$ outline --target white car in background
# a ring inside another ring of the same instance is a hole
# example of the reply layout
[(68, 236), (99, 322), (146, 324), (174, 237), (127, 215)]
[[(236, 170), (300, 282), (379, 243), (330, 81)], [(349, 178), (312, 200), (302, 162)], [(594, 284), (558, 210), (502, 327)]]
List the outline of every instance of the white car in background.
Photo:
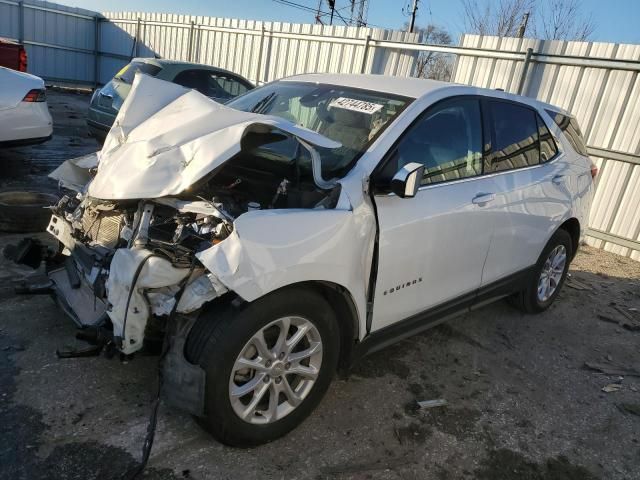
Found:
[(44, 81), (36, 76), (3, 67), (0, 67), (0, 146), (33, 144), (44, 142), (52, 136), (52, 119), (48, 109)]

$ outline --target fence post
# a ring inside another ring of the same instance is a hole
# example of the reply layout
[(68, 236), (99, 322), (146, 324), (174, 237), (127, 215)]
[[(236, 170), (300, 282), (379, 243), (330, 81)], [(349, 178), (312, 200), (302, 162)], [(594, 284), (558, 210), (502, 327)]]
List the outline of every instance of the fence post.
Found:
[(362, 64), (361, 66), (360, 73), (363, 74), (365, 73), (368, 54), (369, 46), (371, 40), (371, 36), (372, 35), (368, 34), (365, 42), (363, 56)]
[(525, 57), (522, 71), (517, 90), (517, 95), (522, 95), (522, 94), (526, 80), (528, 69), (531, 62), (532, 52), (533, 54), (533, 49), (528, 47)]
[(264, 25), (261, 25), (261, 33), (260, 37), (258, 57), (257, 61), (256, 82), (256, 86), (259, 86), (260, 84), (261, 66), (262, 62), (263, 50), (265, 31)]
[[(270, 30), (268, 35), (267, 48), (265, 63), (264, 80), (266, 83), (269, 79), (270, 62), (271, 58), (272, 44), (272, 38), (271, 31)], [(266, 30), (265, 33), (267, 33)]]
[(193, 20), (191, 20), (190, 25), (188, 43), (188, 45), (187, 60), (191, 62), (192, 60), (193, 49), (194, 33), (195, 24)]
[(96, 15), (94, 18), (94, 31), (95, 35), (94, 42), (94, 88), (97, 88), (99, 83), (99, 73), (100, 51), (99, 47), (100, 33), (99, 29), (100, 25), (99, 17)]
[(141, 25), (141, 18), (139, 17), (138, 16), (136, 24), (136, 28), (135, 39), (134, 38), (135, 44), (134, 52), (136, 57), (140, 56), (139, 55), (139, 44)]
[(19, 12), (18, 33), (18, 42), (22, 44), (24, 41), (24, 2), (19, 0), (18, 5)]

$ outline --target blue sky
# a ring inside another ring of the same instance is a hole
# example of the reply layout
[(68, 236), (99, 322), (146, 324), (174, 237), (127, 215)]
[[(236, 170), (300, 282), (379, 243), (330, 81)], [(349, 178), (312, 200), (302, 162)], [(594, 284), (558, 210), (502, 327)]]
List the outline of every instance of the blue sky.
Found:
[[(276, 3), (271, 0), (182, 0), (178, 3), (174, 0), (110, 0), (106, 2), (98, 0), (59, 0), (59, 3), (100, 11), (138, 11), (159, 12), (278, 21), (313, 23), (313, 14)], [(640, 0), (581, 0), (584, 11), (592, 14), (596, 24), (596, 29), (591, 40), (621, 43), (640, 43)], [(418, 12), (417, 25), (434, 23), (447, 29), (456, 40), (464, 29), (461, 0), (421, 0), (421, 7)], [(401, 28), (408, 18), (401, 11), (411, 0), (370, 0), (368, 21), (372, 24), (389, 28)], [(318, 0), (291, 0), (315, 8), (318, 4)], [(346, 0), (337, 0), (338, 5), (346, 4)]]

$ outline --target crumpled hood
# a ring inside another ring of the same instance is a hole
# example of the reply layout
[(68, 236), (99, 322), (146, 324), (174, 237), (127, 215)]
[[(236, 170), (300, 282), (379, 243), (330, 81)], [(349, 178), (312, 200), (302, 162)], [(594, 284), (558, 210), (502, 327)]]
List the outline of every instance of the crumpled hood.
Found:
[(153, 198), (179, 194), (235, 155), (240, 151), (241, 140), (248, 131), (266, 131), (276, 128), (293, 135), (313, 145), (328, 148), (338, 148), (339, 144), (311, 130), (300, 127), (279, 117), (243, 112), (224, 106), (195, 91), (141, 74), (137, 74), (131, 89), (98, 156), (98, 172), (87, 190), (90, 197), (107, 200)]

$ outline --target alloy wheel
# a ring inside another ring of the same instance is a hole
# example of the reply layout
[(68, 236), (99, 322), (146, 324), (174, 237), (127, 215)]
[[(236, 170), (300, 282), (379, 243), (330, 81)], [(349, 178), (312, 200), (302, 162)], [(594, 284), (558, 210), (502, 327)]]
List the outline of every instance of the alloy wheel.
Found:
[(297, 316), (288, 316), (277, 319), (256, 332), (243, 348), (234, 363), (229, 380), (229, 398), (234, 412), (244, 421), (254, 424), (262, 424), (273, 423), (294, 411), (303, 401), (313, 387), (320, 371), (322, 360), (322, 341), (318, 330), (310, 320)]
[(537, 297), (540, 302), (546, 302), (556, 291), (564, 273), (567, 259), (567, 253), (564, 245), (557, 245), (549, 254), (542, 268), (538, 283), (537, 293)]

